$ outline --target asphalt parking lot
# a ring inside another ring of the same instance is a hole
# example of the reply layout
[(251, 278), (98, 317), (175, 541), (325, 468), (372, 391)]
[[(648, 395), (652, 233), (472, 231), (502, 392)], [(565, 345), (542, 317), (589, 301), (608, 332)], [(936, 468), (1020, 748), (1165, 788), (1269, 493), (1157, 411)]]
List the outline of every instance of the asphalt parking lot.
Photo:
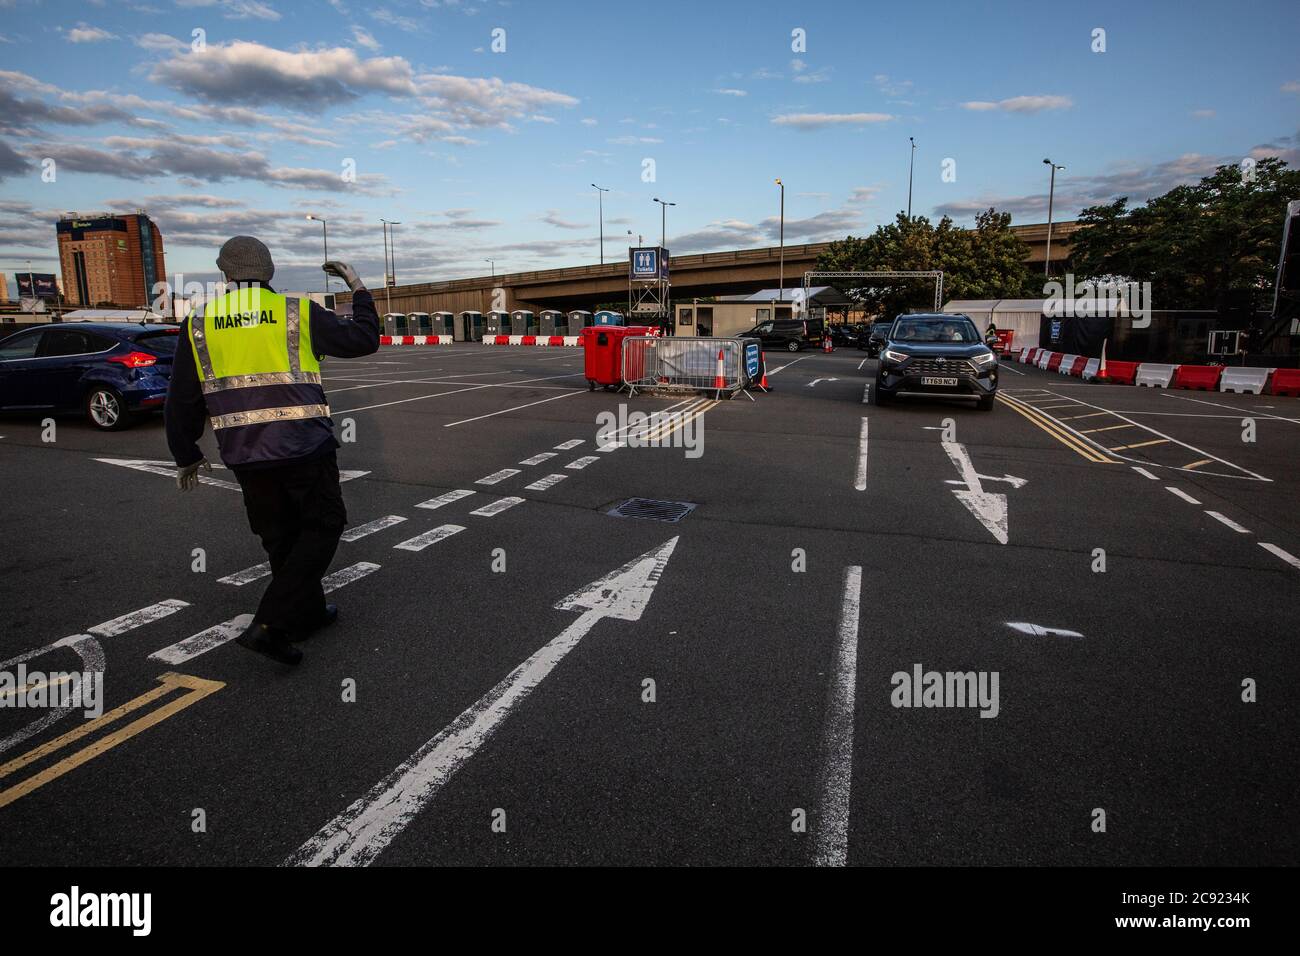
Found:
[[(330, 572), (341, 620), (305, 643), (302, 666), (284, 669), (229, 642), (265, 584), (234, 479), (219, 469), (193, 494), (177, 492), (159, 419), (110, 435), (62, 418), (50, 443), (36, 420), (0, 418), (6, 532), (0, 574), (5, 613), (0, 658), (54, 671), (103, 659), (105, 716), (0, 710), (0, 851), (11, 864), (1079, 864), (1270, 865), (1297, 859), (1296, 596), (1300, 586), (1300, 400), (1088, 384), (1011, 363), (1003, 368), (1001, 400), (987, 413), (961, 401), (906, 400), (878, 409), (869, 398), (875, 363), (854, 350), (767, 356), (772, 393), (715, 402), (708, 396), (624, 396), (586, 389), (576, 348), (386, 347), (364, 361), (326, 360), (326, 382), (336, 427), (352, 429), (339, 454), (351, 526)], [(996, 675), (995, 707), (900, 707), (897, 674), (916, 669)], [(698, 458), (683, 447), (637, 447), (635, 425), (601, 448), (599, 414), (627, 410), (684, 414), (655, 433), (669, 445), (698, 437)], [(634, 497), (695, 505), (675, 524), (608, 514)]]

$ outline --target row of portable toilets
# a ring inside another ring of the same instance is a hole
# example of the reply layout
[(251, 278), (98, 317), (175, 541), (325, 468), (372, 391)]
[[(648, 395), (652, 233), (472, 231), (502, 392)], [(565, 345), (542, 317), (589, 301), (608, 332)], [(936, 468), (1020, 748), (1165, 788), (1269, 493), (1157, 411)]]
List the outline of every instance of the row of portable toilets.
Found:
[(435, 312), (389, 313), (384, 316), (384, 335), (451, 335), (455, 341), (478, 342), (486, 336), (507, 335), (579, 335), (584, 327), (595, 325), (624, 325), (622, 313), (607, 311), (590, 312), (579, 310), (566, 313), (556, 310), (544, 310), (538, 313), (527, 310), (517, 310), (512, 312), (498, 311), (466, 311), (456, 314), (449, 312)]

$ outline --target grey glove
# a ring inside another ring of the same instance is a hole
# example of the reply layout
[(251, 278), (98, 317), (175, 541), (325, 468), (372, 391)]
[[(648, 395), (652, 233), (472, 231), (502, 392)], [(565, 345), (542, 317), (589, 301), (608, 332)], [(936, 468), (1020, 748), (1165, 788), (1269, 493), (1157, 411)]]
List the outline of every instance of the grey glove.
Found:
[(364, 284), (352, 266), (346, 263), (338, 261), (327, 261), (321, 268), (328, 274), (340, 278), (353, 293), (366, 289)]
[(212, 468), (205, 458), (201, 459), (188, 466), (178, 467), (176, 479), (178, 489), (182, 491), (190, 490), (199, 484), (198, 470), (203, 467), (210, 473)]

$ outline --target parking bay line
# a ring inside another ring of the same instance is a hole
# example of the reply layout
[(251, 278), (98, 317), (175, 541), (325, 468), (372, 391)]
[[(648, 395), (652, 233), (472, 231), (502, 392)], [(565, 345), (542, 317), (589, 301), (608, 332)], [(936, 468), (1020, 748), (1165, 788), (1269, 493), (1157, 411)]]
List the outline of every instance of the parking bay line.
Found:
[(89, 744), (31, 777), (0, 792), (0, 809), (82, 765), (224, 687), (225, 683), (174, 673), (166, 673), (158, 677), (160, 685), (54, 739), (0, 766), (0, 779), (96, 732), (130, 713), (147, 706), (177, 690), (185, 690), (184, 694), (143, 715), (125, 726)]
[(149, 655), (149, 659), (176, 666), (180, 665), (230, 641), (242, 634), (252, 623), (254, 618), (253, 614), (245, 613), (223, 623), (213, 626)]
[(525, 486), (525, 490), (542, 491), (547, 490), (562, 481), (566, 479), (568, 475), (556, 473), (548, 475), (532, 483)]
[(494, 485), (504, 480), (520, 473), (520, 469), (505, 468), (477, 480), (475, 483), (482, 485)]
[(1260, 542), (1259, 545), (1270, 553), (1296, 568), (1300, 570), (1300, 559), (1276, 545), (1270, 543)]
[[(336, 416), (402, 404), (426, 399), (449, 396), (496, 386), (492, 385), (477, 385), (433, 394), (418, 396), (349, 409), (332, 410), (332, 414)], [(523, 385), (536, 381), (545, 381), (559, 378), (579, 376), (583, 373), (571, 373), (564, 375), (550, 376), (521, 380), (509, 384), (518, 385)], [(579, 389), (572, 394), (580, 394)]]
[(523, 502), (525, 499), (518, 497), (503, 497), (487, 504), (475, 510), (470, 512), (471, 516), (492, 517), (510, 508)]
[(567, 469), (576, 470), (580, 470), (595, 462), (600, 460), (600, 456), (583, 456), (571, 462), (564, 467)]
[(859, 450), (855, 478), (855, 491), (865, 491), (867, 483), (868, 449), (868, 418), (864, 415), (861, 420)]
[(86, 632), (99, 637), (113, 637), (156, 620), (164, 618), (188, 606), (188, 602), (174, 599), (168, 599), (89, 628)]
[(1206, 510), (1205, 513), (1237, 533), (1246, 534), (1250, 534), (1249, 529), (1244, 527), (1220, 513), (1216, 511)]
[(857, 677), (857, 658), (862, 579), (862, 569), (859, 565), (845, 568), (842, 603), (838, 630), (835, 671), (826, 713), (822, 771), (819, 790), (819, 809), (814, 836), (813, 864), (821, 866), (844, 866), (846, 862), (854, 743), (854, 723)]
[(435, 528), (395, 545), (395, 549), (417, 552), (435, 543), (467, 529), (462, 526), (449, 524)]
[(371, 534), (378, 532), (407, 520), (405, 517), (397, 515), (387, 515), (347, 530), (341, 536), (341, 541), (352, 542)]
[(576, 389), (564, 394), (508, 408), (478, 416), (446, 424), (442, 427), (452, 427), (481, 420), (519, 410), (585, 393), (586, 389)]
[(321, 582), (324, 593), (329, 593), (366, 576), (382, 567), (377, 564), (363, 561), (341, 569), (326, 576)]
[(1183, 500), (1191, 504), (1200, 506), (1201, 502), (1180, 489), (1172, 486), (1166, 486), (1166, 490)]
[(433, 510), (455, 502), (476, 493), (474, 490), (457, 489), (416, 504), (415, 507), (425, 509)]

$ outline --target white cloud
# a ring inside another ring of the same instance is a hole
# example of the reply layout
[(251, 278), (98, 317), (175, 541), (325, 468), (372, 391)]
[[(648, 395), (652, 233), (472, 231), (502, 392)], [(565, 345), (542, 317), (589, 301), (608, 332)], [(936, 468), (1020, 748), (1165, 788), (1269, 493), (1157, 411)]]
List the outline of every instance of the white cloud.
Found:
[(136, 45), (146, 50), (171, 53), (175, 54), (183, 52), (189, 45), (180, 39), (167, 34), (150, 32), (137, 37), (135, 41)]
[(1048, 110), (1067, 109), (1073, 106), (1073, 102), (1069, 97), (1057, 95), (1024, 95), (996, 101), (969, 101), (961, 104), (964, 109), (977, 112), (1000, 111), (1018, 113), (1035, 113)]
[(381, 45), (371, 33), (359, 25), (353, 24), (351, 28), (353, 34), (354, 42), (358, 45), (373, 52), (377, 52), (380, 49)]
[(731, 88), (721, 88), (712, 90), (715, 94), (739, 97), (744, 97), (748, 95), (747, 91), (741, 89)]
[(65, 38), (68, 42), (77, 43), (90, 43), (116, 39), (116, 35), (104, 29), (87, 25), (83, 22), (66, 32)]
[(788, 126), (802, 130), (810, 130), (836, 126), (863, 125), (890, 121), (896, 118), (892, 115), (881, 113), (851, 113), (843, 114), (821, 113), (800, 113), (798, 114), (783, 114), (772, 118), (771, 122), (775, 125)]
[(1281, 86), (1281, 91), (1287, 93), (1300, 93), (1300, 81), (1288, 81)]

